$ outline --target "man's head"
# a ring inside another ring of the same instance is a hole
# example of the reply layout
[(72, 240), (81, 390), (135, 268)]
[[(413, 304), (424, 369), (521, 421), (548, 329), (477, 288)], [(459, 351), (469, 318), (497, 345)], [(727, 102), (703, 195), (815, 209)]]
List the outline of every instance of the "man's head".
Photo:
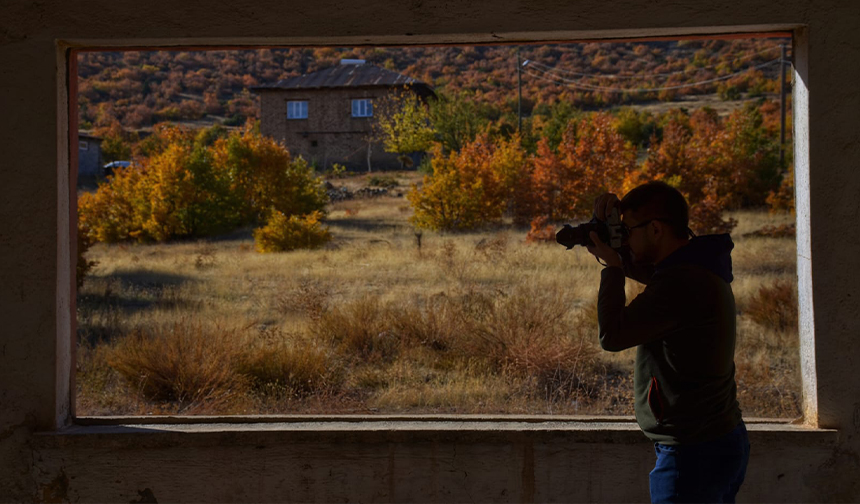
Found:
[(628, 243), (636, 261), (646, 263), (657, 263), (688, 242), (688, 232), (689, 210), (686, 200), (678, 190), (662, 182), (650, 182), (632, 189), (621, 201), (622, 219), (628, 230)]

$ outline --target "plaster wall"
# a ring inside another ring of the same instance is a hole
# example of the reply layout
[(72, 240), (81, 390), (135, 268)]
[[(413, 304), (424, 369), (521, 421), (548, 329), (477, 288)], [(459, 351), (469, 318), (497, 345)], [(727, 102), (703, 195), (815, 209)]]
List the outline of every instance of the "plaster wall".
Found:
[(66, 50), (73, 47), (414, 44), (517, 42), (793, 30), (796, 37), (795, 155), (798, 193), (798, 262), (806, 426), (797, 428), (764, 426), (752, 432), (753, 456), (741, 501), (860, 501), (860, 380), (855, 373), (860, 364), (860, 303), (854, 287), (860, 283), (860, 235), (852, 231), (860, 213), (860, 129), (858, 125), (860, 66), (860, 9), (855, 0), (753, 0), (648, 2), (640, 0), (502, 0), (346, 1), (204, 0), (168, 1), (5, 0), (0, 6), (0, 173), (0, 476), (0, 501), (186, 501), (219, 500), (504, 501), (555, 500), (638, 501), (647, 498), (647, 473), (652, 462), (650, 449), (632, 425), (603, 424), (590, 430), (574, 422), (533, 431), (509, 421), (479, 425), (474, 429), (429, 424), (415, 429), (398, 422), (345, 427), (335, 435), (330, 420), (304, 426), (278, 425), (262, 432), (246, 426), (229, 431), (204, 425), (188, 430), (143, 426), (105, 428), (79, 425), (71, 413), (72, 326), (69, 145)]

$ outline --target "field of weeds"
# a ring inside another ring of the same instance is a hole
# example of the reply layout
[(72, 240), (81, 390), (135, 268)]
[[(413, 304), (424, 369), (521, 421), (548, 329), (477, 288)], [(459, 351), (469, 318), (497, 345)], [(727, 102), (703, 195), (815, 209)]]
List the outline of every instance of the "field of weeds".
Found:
[[(568, 251), (559, 245), (526, 245), (524, 229), (502, 229), (470, 234), (416, 233), (407, 221), (411, 211), (403, 194), (418, 175), (398, 173), (374, 178), (373, 185), (386, 185), (389, 192), (361, 191), (366, 197), (331, 203), (328, 220), (334, 239), (326, 249), (275, 254), (256, 254), (250, 231), (207, 241), (150, 245), (95, 245), (88, 256), (98, 263), (78, 295), (77, 415), (152, 414), (199, 414), (470, 413), (632, 415), (632, 364), (635, 350), (612, 354), (601, 351), (597, 341), (596, 298), (601, 266), (584, 249)], [(739, 311), (737, 373), (741, 406), (747, 417), (797, 417), (800, 389), (796, 304), (795, 243), (792, 237), (755, 236), (763, 228), (791, 223), (793, 217), (746, 211), (735, 214), (734, 289)], [(356, 191), (372, 181), (363, 175), (332, 182)], [(627, 293), (634, 296), (641, 288), (630, 280)]]

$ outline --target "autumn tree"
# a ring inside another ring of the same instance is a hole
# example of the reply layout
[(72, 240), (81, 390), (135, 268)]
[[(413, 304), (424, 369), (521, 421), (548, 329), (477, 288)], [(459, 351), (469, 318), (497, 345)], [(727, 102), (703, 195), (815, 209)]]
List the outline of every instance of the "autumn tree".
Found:
[(708, 110), (699, 110), (689, 117), (682, 114), (670, 117), (663, 129), (663, 139), (658, 145), (654, 140), (648, 158), (643, 166), (640, 182), (651, 180), (662, 180), (679, 189), (685, 196), (690, 206), (690, 225), (694, 232), (705, 234), (709, 233), (728, 232), (736, 225), (736, 221), (723, 219), (723, 212), (732, 201), (734, 187), (738, 180), (738, 173), (731, 173), (734, 167), (724, 159), (727, 138), (716, 114)]
[(444, 153), (441, 144), (436, 144), (432, 153), (432, 174), (425, 177), (421, 186), (413, 186), (408, 195), (414, 211), (412, 222), (418, 227), (440, 230), (468, 230), (499, 221), (515, 204), (523, 182), (527, 180), (525, 154), (519, 144), (519, 138), (497, 139), (494, 143), (487, 133), (483, 133), (456, 152)]
[(115, 242), (133, 239), (140, 241), (166, 241), (174, 238), (209, 236), (225, 232), (242, 225), (264, 223), (273, 212), (279, 212), (287, 217), (304, 215), (323, 210), (328, 199), (323, 186), (303, 160), (293, 160), (286, 149), (272, 140), (262, 136), (250, 123), (245, 129), (225, 136), (220, 132), (206, 131), (196, 134), (179, 126), (159, 127), (150, 148), (156, 153), (126, 168), (118, 168), (95, 193), (82, 194), (79, 203), (79, 220), (89, 238), (96, 241)]
[(486, 131), (491, 122), (499, 118), (500, 112), (490, 105), (478, 101), (474, 95), (466, 92), (454, 93), (437, 93), (437, 98), (429, 103), (429, 115), (436, 137), (436, 141), (440, 143), (444, 152), (448, 153), (460, 151), (464, 146), (474, 141), (481, 133)]
[(701, 109), (688, 116), (675, 112), (669, 116), (663, 128), (663, 139), (659, 144), (655, 141), (643, 166), (640, 181), (663, 180), (678, 188), (687, 198), (690, 204), (691, 228), (700, 233), (729, 232), (736, 222), (722, 217), (724, 211), (733, 208), (764, 205), (768, 194), (777, 189), (780, 179), (778, 164), (778, 147), (762, 124), (762, 117), (757, 108), (748, 107), (734, 112), (722, 121), (712, 109)]
[(106, 164), (114, 161), (125, 160), (130, 160), (132, 156), (132, 145), (138, 141), (139, 137), (137, 133), (125, 131), (118, 122), (114, 122), (110, 126), (94, 129), (93, 134), (102, 139), (100, 146), (102, 162)]
[(400, 154), (407, 154), (415, 152), (424, 152), (430, 149), (435, 138), (435, 131), (430, 119), (428, 107), (421, 98), (407, 87), (401, 90), (394, 91), (378, 103), (374, 111), (373, 136), (382, 142), (386, 152)]
[(539, 143), (537, 153), (533, 159), (534, 168), (531, 174), (531, 190), (533, 194), (531, 213), (533, 218), (542, 217), (554, 222), (572, 219), (585, 219), (591, 216), (594, 198), (605, 192), (620, 192), (626, 176), (636, 169), (636, 151), (632, 144), (619, 134), (614, 126), (612, 117), (608, 114), (598, 113), (578, 121), (569, 122), (556, 152), (552, 149), (550, 141), (547, 137)]

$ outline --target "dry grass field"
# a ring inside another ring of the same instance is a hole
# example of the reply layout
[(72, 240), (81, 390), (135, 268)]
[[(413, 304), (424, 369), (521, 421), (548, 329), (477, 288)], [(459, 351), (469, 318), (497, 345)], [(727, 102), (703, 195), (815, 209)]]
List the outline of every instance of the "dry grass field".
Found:
[[(525, 229), (505, 228), (470, 234), (416, 233), (407, 221), (411, 211), (404, 195), (417, 173), (395, 173), (399, 185), (380, 197), (331, 203), (327, 222), (335, 239), (323, 250), (270, 254), (255, 253), (250, 230), (208, 241), (147, 245), (95, 245), (88, 257), (98, 262), (78, 296), (77, 411), (79, 415), (140, 414), (451, 413), (568, 414), (632, 415), (632, 350), (614, 354), (601, 351), (597, 343), (596, 300), (600, 266), (585, 250), (568, 251), (556, 244), (525, 244)], [(743, 211), (734, 238), (735, 294), (739, 311), (739, 340), (736, 359), (741, 406), (746, 416), (797, 417), (800, 386), (796, 322), (794, 238), (743, 237), (765, 226), (789, 223), (793, 217)], [(332, 182), (356, 188), (367, 185), (366, 174)], [(630, 280), (628, 290), (632, 296), (640, 288)]]

